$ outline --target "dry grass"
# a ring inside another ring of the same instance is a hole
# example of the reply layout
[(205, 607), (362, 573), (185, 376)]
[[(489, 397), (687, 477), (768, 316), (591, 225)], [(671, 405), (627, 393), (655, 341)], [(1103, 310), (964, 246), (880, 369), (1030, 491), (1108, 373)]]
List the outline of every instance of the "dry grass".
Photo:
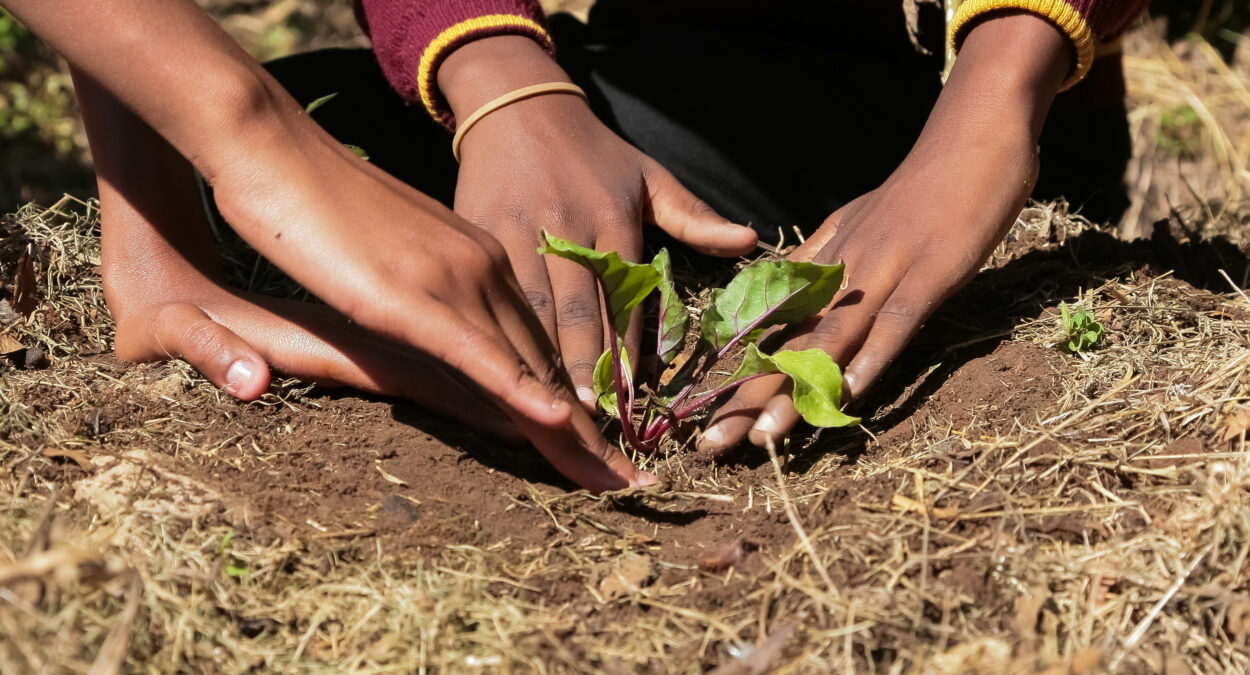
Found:
[[(359, 671), (633, 669), (648, 664), (665, 671), (697, 671), (700, 664), (761, 660), (783, 671), (996, 672), (1155, 672), (1184, 664), (1194, 672), (1235, 672), (1249, 668), (1250, 463), (1243, 451), (1250, 399), (1250, 301), (1238, 293), (1210, 294), (1161, 276), (1112, 280), (1080, 298), (1110, 327), (1108, 344), (1087, 356), (1056, 361), (1051, 402), (1006, 430), (972, 409), (972, 421), (957, 428), (941, 417), (913, 417), (914, 435), (887, 453), (871, 453), (851, 470), (850, 485), (879, 487), (824, 516), (831, 488), (849, 484), (832, 454), (800, 474), (786, 469), (793, 452), (774, 457), (775, 481), (736, 495), (714, 477), (686, 483), (681, 493), (640, 497), (656, 505), (725, 499), (774, 512), (793, 543), (769, 553), (757, 576), (703, 575), (698, 585), (736, 589), (722, 604), (689, 603), (689, 585), (629, 584), (607, 596), (603, 578), (632, 559), (653, 555), (652, 545), (615, 531), (597, 516), (613, 498), (532, 488), (530, 498), (561, 530), (579, 522), (599, 534), (575, 540), (555, 536), (547, 549), (518, 551), (506, 546), (452, 546), (417, 562), (387, 558), (362, 542), (290, 541), (270, 545), (231, 533), (211, 511), (197, 511), (215, 488), (181, 479), (168, 462), (143, 454), (117, 460), (118, 444), (67, 429), (56, 412), (6, 398), (0, 448), (0, 626), (0, 670), (7, 672), (109, 668), (213, 671), (323, 669)], [(89, 331), (56, 320), (102, 309), (91, 275), (94, 210), (65, 203), (52, 210), (26, 209), (18, 220), (50, 265), (47, 309), (20, 330), (55, 348), (72, 332), (104, 348), (109, 324), (102, 313)], [(179, 365), (90, 370), (64, 345), (53, 370), (6, 372), (0, 395), (38, 382), (79, 391), (177, 375), (193, 379), (186, 401), (217, 394)], [(127, 461), (145, 466), (111, 489), (131, 506), (102, 511), (85, 481), (59, 481), (65, 457), (48, 457), (47, 449), (77, 451), (97, 475)], [(1017, 232), (1062, 230), (1072, 237), (1087, 225), (1058, 209), (1034, 208), (1017, 224)], [(582, 600), (548, 603), (533, 585), (554, 575), (586, 580)], [(585, 626), (587, 608), (622, 604), (648, 608), (607, 629)], [(1007, 341), (1051, 343), (1059, 338), (1053, 318), (1021, 322)], [(1056, 537), (1048, 521), (1071, 517), (1074, 537)], [(948, 575), (957, 566), (977, 581), (978, 592)], [(57, 408), (73, 408), (78, 394), (70, 394)]]
[(1250, 193), (1250, 42), (1243, 37), (1231, 61), (1226, 62), (1211, 44), (1197, 35), (1172, 45), (1163, 39), (1164, 24), (1160, 22), (1134, 32), (1125, 41), (1124, 65), (1129, 93), (1133, 159), (1126, 177), (1133, 203), (1119, 224), (1124, 237), (1149, 236), (1149, 224), (1178, 210), (1186, 216), (1199, 215), (1210, 226), (1224, 222), (1228, 211), (1240, 209)]

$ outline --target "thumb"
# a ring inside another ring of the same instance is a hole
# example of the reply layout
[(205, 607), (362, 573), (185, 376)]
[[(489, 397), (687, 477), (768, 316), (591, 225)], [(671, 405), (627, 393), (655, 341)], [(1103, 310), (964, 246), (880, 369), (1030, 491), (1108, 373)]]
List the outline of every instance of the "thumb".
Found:
[(201, 308), (185, 303), (171, 303), (158, 310), (152, 319), (151, 338), (156, 344), (156, 348), (167, 355), (184, 359), (215, 385), (230, 394), (244, 401), (256, 400), (265, 392), (269, 384), (269, 372), (266, 362), (251, 345), (223, 325), (213, 320)]
[(758, 238), (753, 229), (732, 223), (715, 212), (711, 207), (688, 191), (672, 174), (657, 164), (651, 163), (643, 170), (648, 199), (643, 218), (664, 230), (676, 239), (705, 254), (727, 257), (739, 256), (750, 252), (756, 245)]

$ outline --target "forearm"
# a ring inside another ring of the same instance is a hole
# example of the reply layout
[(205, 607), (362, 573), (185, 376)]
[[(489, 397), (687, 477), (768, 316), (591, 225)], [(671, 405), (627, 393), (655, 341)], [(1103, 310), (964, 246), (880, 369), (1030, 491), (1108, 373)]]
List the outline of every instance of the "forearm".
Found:
[(1012, 13), (983, 21), (970, 31), (918, 144), (939, 143), (957, 138), (965, 143), (970, 136), (990, 144), (999, 141), (1035, 145), (1050, 106), (1071, 67), (1074, 52), (1062, 32), (1042, 18), (1027, 13)]
[[(184, 268), (189, 263), (204, 276), (214, 278), (220, 274), (220, 262), (214, 254), (215, 244), (209, 235), (205, 213), (192, 166), (146, 124), (123, 106), (97, 83), (80, 71), (72, 72), (79, 105), (93, 154), (102, 212), (104, 272), (107, 276), (111, 270), (126, 269), (131, 273), (126, 279), (135, 279), (133, 272), (143, 270), (149, 277), (163, 275), (169, 262), (176, 261)], [(106, 279), (106, 291), (126, 293), (145, 290), (121, 288)]]
[(7, 7), (74, 66), (118, 98), (209, 177), (219, 173), (255, 139), (300, 129), (298, 105), (191, 0), (97, 0), (87, 3), (64, 0), (4, 0)]

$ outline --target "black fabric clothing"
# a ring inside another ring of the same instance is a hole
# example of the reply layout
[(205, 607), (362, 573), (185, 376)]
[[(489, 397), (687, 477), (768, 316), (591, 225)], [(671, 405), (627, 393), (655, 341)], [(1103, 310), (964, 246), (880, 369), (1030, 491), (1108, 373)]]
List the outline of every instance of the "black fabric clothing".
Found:
[[(727, 218), (754, 226), (765, 241), (775, 241), (779, 228), (813, 231), (836, 208), (879, 185), (900, 163), (919, 134), (940, 90), (941, 21), (930, 16), (923, 25), (934, 55), (919, 54), (907, 36), (900, 2), (797, 3), (785, 22), (775, 21), (776, 11), (754, 23), (740, 12), (708, 12), (717, 22), (690, 15), (637, 17), (611, 0), (600, 0), (586, 25), (564, 14), (551, 17), (559, 62), (590, 97), (592, 108), (613, 130), (666, 167), (691, 190)], [(362, 147), (378, 167), (451, 206), (458, 167), (451, 154), (450, 135), (420, 107), (407, 105), (390, 87), (370, 50), (334, 49), (297, 55), (267, 63), (267, 68), (302, 105), (333, 92), (339, 95), (314, 113), (314, 119), (341, 141)], [(1078, 94), (1061, 94), (1042, 134), (1039, 199), (1063, 195), (1095, 219), (1115, 218), (1127, 203), (1120, 181), (1129, 155), (1128, 127), (1122, 98), (1096, 105), (1081, 104)], [(1096, 68), (1120, 68), (1118, 58), (1097, 63)]]

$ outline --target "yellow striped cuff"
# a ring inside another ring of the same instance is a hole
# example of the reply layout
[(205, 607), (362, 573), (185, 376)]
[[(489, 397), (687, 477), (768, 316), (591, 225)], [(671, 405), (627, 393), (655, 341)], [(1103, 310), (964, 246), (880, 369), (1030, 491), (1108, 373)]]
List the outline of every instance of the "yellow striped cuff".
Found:
[(437, 91), (435, 73), (437, 67), (450, 51), (477, 33), (496, 34), (506, 33), (530, 35), (536, 39), (549, 51), (555, 49), (550, 36), (541, 24), (525, 16), (506, 14), (491, 14), (464, 20), (444, 30), (425, 47), (418, 65), (417, 83), (422, 102), (431, 115), (450, 127), (451, 116)]
[(1041, 16), (1052, 22), (1070, 38), (1075, 48), (1076, 60), (1073, 71), (1063, 84), (1061, 90), (1067, 89), (1079, 82), (1089, 72), (1095, 57), (1095, 39), (1089, 25), (1077, 10), (1063, 0), (963, 0), (950, 23), (949, 37), (952, 48), (957, 52), (973, 22), (992, 12), (1002, 10), (1024, 10)]

